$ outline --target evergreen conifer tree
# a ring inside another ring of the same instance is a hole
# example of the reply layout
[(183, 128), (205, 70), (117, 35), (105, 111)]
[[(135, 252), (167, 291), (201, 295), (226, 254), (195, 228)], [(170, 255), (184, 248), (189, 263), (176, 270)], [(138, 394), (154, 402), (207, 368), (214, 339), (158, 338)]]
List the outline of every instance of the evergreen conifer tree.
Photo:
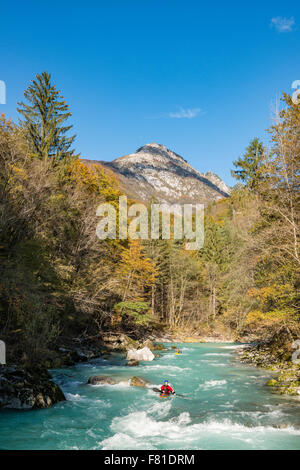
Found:
[(231, 171), (232, 176), (246, 184), (250, 189), (254, 189), (263, 177), (261, 170), (262, 165), (265, 158), (265, 149), (262, 142), (258, 138), (254, 138), (246, 149), (246, 153), (235, 161), (233, 161), (234, 166), (238, 169)]
[(22, 115), (24, 119), (21, 123), (25, 130), (28, 142), (33, 155), (41, 159), (51, 158), (55, 161), (60, 161), (66, 158), (76, 158), (74, 151), (71, 147), (76, 136), (67, 136), (68, 131), (72, 128), (72, 125), (67, 126), (63, 124), (71, 115), (69, 108), (64, 99), (56, 88), (51, 82), (51, 75), (46, 71), (37, 75), (25, 91), (24, 96), (28, 103), (22, 102), (18, 103), (18, 112)]

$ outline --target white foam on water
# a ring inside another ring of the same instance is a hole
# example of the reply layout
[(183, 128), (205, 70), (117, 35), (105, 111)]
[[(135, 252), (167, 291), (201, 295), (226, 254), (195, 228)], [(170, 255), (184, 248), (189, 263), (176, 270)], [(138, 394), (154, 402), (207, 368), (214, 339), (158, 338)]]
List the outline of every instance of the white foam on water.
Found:
[(153, 384), (155, 383), (148, 383), (146, 387), (150, 390), (148, 391), (152, 391), (153, 392), (152, 388), (155, 388), (153, 387), (157, 388), (161, 386), (162, 385)]
[(165, 370), (166, 369), (169, 371), (189, 371), (193, 369), (189, 368), (170, 365), (155, 364), (153, 365), (147, 365), (143, 366), (143, 369), (148, 369), (146, 370), (153, 369), (161, 369)]
[(159, 361), (166, 359), (175, 359), (176, 357), (177, 356), (173, 353), (169, 353), (167, 354), (163, 354), (159, 359)]
[(65, 395), (67, 399), (67, 400), (72, 401), (79, 401), (85, 399), (78, 394), (66, 393), (65, 394)]
[(110, 427), (112, 431), (117, 432), (120, 430), (124, 431), (127, 435), (138, 437), (150, 436), (154, 436), (161, 435), (162, 432), (161, 427), (163, 423), (158, 421), (156, 421), (148, 416), (146, 411), (137, 411), (123, 417), (114, 418)]
[(172, 407), (172, 402), (169, 400), (161, 400), (160, 402), (156, 402), (151, 405), (153, 406), (147, 407), (147, 412), (149, 415), (153, 415), (157, 417), (162, 418), (166, 417), (169, 413)]
[(288, 426), (285, 428), (278, 428), (271, 426), (265, 426), (261, 425), (252, 427), (243, 425), (238, 423), (234, 423), (229, 420), (225, 420), (221, 422), (212, 420), (198, 425), (194, 425), (198, 427), (205, 427), (208, 431), (227, 432), (237, 432), (247, 434), (254, 433), (259, 434), (263, 434), (268, 432), (273, 433), (291, 434), (300, 436), (300, 429), (296, 429), (292, 426)]
[(133, 412), (123, 417), (114, 418), (110, 427), (115, 434), (111, 437), (98, 443), (102, 449), (153, 449), (157, 445), (162, 445), (166, 448), (203, 448), (203, 442), (210, 447), (214, 447), (214, 439), (219, 439), (226, 435), (226, 440), (231, 442), (231, 447), (237, 439), (238, 440), (264, 447), (265, 439), (288, 434), (300, 436), (300, 430), (296, 430), (292, 426), (281, 429), (270, 426), (258, 426), (248, 427), (238, 423), (234, 423), (228, 419), (223, 421), (209, 420), (201, 423), (191, 424), (191, 418), (188, 412), (183, 412), (179, 416), (174, 417), (167, 421), (156, 420), (148, 415), (146, 411)]
[[(78, 368), (86, 368), (86, 367), (90, 368), (94, 368), (97, 366), (95, 365), (90, 364), (92, 363), (86, 362), (80, 362), (82, 363), (77, 363), (75, 367)], [(101, 366), (101, 364), (98, 364), (98, 366)]]
[(231, 356), (231, 353), (206, 353), (204, 354), (202, 355), (204, 356)]
[(97, 384), (88, 384), (90, 387), (95, 388), (109, 388), (113, 390), (128, 389), (132, 389), (134, 388), (130, 386), (130, 379), (126, 379), (114, 384), (101, 383)]
[(71, 387), (76, 387), (76, 386), (84, 384), (84, 382), (80, 381), (68, 381), (67, 383), (66, 381), (66, 386)]
[(67, 405), (69, 402), (69, 406), (74, 406), (78, 407), (82, 409), (93, 410), (93, 413), (95, 413), (95, 417), (102, 418), (106, 415), (102, 413), (105, 408), (111, 408), (112, 406), (111, 400), (106, 400), (98, 398), (91, 398), (87, 396), (82, 396), (78, 394), (65, 393), (67, 400)]
[(102, 442), (98, 442), (99, 448), (103, 450), (133, 450), (131, 449), (139, 450), (137, 449), (144, 450), (155, 450), (156, 448), (146, 441), (141, 441), (123, 433), (117, 433), (113, 435), (113, 436), (103, 440)]
[(224, 366), (228, 367), (228, 364), (220, 363), (214, 361), (217, 359), (213, 358), (215, 359), (211, 358), (213, 359), (202, 359), (198, 362), (190, 360), (189, 362), (200, 365), (201, 367), (201, 364), (206, 363), (214, 367), (218, 367), (219, 366), (223, 367)]
[(103, 407), (110, 408), (112, 407), (112, 403), (109, 401), (107, 401), (99, 399), (93, 399), (92, 402), (92, 404), (90, 398), (87, 398), (87, 399), (93, 406), (94, 409), (94, 404), (96, 404), (97, 403)]
[(190, 422), (190, 417), (188, 412), (183, 412), (177, 417), (172, 418), (172, 420), (166, 422), (162, 421), (157, 421), (148, 415), (146, 411), (137, 411), (139, 412), (134, 412), (124, 417), (114, 418), (110, 427), (112, 431), (116, 432), (121, 430), (127, 434), (135, 437), (156, 436), (160, 436), (165, 434), (166, 425), (172, 424), (168, 429), (168, 433), (176, 433), (180, 432), (180, 428), (183, 427)]
[(270, 418), (281, 418), (285, 415), (282, 411), (281, 409), (276, 409), (272, 411), (236, 411), (236, 414), (238, 414), (242, 416), (245, 416), (254, 417), (258, 419), (266, 417), (269, 419)]
[(190, 423), (191, 421), (190, 415), (189, 412), (183, 412), (177, 417), (173, 418), (170, 420), (173, 424), (182, 425), (186, 425)]
[(208, 380), (203, 384), (199, 384), (198, 388), (196, 389), (197, 391), (201, 389), (207, 390), (208, 389), (219, 387), (221, 387), (227, 383), (227, 381), (225, 380)]
[(87, 435), (93, 438), (95, 438), (98, 436), (92, 431), (94, 430), (91, 429), (87, 430)]
[(225, 403), (218, 406), (220, 406), (224, 408), (232, 408), (235, 406), (231, 403), (227, 402)]

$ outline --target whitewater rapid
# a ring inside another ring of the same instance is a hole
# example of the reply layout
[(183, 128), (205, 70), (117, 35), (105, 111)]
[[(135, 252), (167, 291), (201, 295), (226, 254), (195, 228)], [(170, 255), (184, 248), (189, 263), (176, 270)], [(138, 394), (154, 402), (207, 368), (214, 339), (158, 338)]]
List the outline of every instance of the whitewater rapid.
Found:
[[(0, 449), (9, 449), (160, 449), (300, 449), (300, 399), (273, 395), (265, 384), (271, 374), (265, 371), (240, 364), (235, 355), (236, 344), (184, 344), (175, 343), (182, 351), (182, 355), (175, 355), (171, 349), (163, 353), (152, 362), (146, 362), (137, 367), (125, 367), (125, 358), (117, 354), (106, 360), (100, 359), (63, 369), (51, 371), (55, 381), (62, 387), (68, 401), (57, 404), (52, 409), (24, 412), (4, 411), (0, 412)], [(162, 399), (151, 389), (158, 386), (167, 378), (180, 396)], [(91, 386), (87, 384), (88, 377), (99, 374), (112, 376), (122, 382), (116, 385)], [(129, 386), (129, 378), (135, 375), (148, 379), (149, 387), (145, 389)]]

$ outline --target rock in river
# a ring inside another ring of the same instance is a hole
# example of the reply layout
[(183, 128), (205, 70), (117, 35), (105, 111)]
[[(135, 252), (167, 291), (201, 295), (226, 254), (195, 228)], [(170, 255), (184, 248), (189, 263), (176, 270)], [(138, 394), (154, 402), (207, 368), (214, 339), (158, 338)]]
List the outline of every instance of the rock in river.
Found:
[(130, 360), (128, 360), (126, 364), (126, 366), (137, 366), (139, 365), (139, 361), (132, 359)]
[(145, 361), (152, 361), (155, 357), (154, 355), (149, 348), (145, 347), (141, 349), (129, 349), (127, 353), (127, 358), (128, 360)]
[(36, 408), (48, 408), (58, 402), (65, 400), (65, 396), (59, 386), (52, 381), (50, 375), (46, 369), (40, 368), (25, 368), (18, 366), (0, 366), (0, 408), (7, 408), (25, 410)]
[(134, 340), (131, 338), (123, 334), (107, 334), (109, 335), (104, 335), (102, 339), (107, 349), (113, 351), (126, 351), (130, 348), (136, 348), (139, 346), (139, 342)]
[(130, 379), (130, 386), (134, 386), (146, 388), (148, 381), (140, 377), (135, 376)]
[(99, 375), (97, 376), (91, 376), (88, 380), (88, 384), (95, 385), (106, 384), (113, 385), (116, 383), (114, 379), (110, 377), (106, 376)]

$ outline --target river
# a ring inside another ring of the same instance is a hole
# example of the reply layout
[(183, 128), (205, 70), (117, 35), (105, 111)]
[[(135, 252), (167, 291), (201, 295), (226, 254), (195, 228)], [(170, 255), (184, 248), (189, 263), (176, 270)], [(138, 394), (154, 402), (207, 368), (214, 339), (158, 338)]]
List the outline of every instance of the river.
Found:
[[(145, 362), (137, 367), (124, 367), (125, 359), (119, 355), (80, 364), (73, 367), (51, 371), (55, 381), (62, 387), (67, 399), (49, 409), (18, 412), (8, 410), (0, 412), (0, 449), (207, 449), (300, 449), (300, 398), (274, 395), (264, 383), (272, 376), (269, 372), (239, 363), (234, 353), (237, 345), (221, 343), (197, 344), (177, 344), (182, 350), (182, 355), (176, 355), (169, 349), (152, 362)], [(128, 386), (128, 379), (136, 374), (148, 380), (152, 387), (157, 386), (167, 379), (180, 396), (161, 399), (151, 388), (145, 389)], [(86, 384), (89, 376), (98, 374), (122, 378), (122, 384), (93, 386)]]

